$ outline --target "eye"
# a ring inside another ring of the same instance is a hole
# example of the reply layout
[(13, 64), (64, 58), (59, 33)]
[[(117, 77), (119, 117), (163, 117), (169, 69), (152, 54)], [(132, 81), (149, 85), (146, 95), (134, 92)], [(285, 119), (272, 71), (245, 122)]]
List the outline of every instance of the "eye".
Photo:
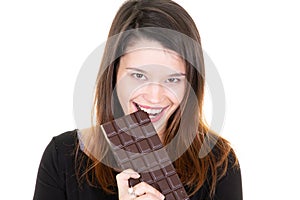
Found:
[(146, 80), (146, 76), (141, 73), (132, 73), (131, 76), (132, 76), (136, 79), (141, 80)]
[(165, 81), (168, 83), (176, 83), (180, 81), (180, 79), (178, 78), (169, 78)]

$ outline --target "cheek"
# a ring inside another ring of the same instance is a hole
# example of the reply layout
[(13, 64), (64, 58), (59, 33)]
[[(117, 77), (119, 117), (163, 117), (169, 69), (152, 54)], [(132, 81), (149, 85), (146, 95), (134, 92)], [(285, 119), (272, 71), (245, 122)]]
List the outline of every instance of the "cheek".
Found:
[(124, 111), (124, 112), (128, 112), (130, 108), (129, 101), (135, 97), (137, 94), (138, 96), (137, 84), (129, 78), (125, 76), (124, 77), (118, 80), (117, 82), (116, 89), (118, 98), (121, 105)]
[(178, 86), (170, 88), (168, 88), (168, 97), (173, 104), (177, 106), (178, 105), (180, 104), (183, 99), (185, 92), (185, 86), (183, 85), (178, 85)]
[(120, 103), (125, 113), (128, 109), (128, 104), (130, 97), (130, 87), (129, 89), (126, 85), (122, 84), (117, 84), (116, 88), (117, 92), (117, 96)]
[(126, 98), (127, 100), (126, 93), (126, 88), (122, 87), (122, 85), (117, 85), (116, 88), (117, 96), (121, 104), (125, 101)]

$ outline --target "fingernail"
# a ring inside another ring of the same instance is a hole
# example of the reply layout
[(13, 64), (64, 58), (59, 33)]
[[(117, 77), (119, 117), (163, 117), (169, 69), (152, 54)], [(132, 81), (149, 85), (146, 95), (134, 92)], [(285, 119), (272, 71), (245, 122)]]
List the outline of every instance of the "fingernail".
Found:
[(164, 200), (165, 198), (165, 196), (163, 195), (161, 195), (161, 199)]

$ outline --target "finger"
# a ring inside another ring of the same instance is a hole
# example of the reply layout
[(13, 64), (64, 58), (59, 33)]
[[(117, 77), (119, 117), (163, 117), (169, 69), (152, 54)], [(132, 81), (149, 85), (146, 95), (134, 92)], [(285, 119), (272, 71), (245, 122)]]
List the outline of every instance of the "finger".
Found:
[(140, 177), (140, 175), (138, 173), (131, 169), (127, 169), (118, 174), (116, 176), (117, 183), (121, 183), (120, 184), (125, 186), (125, 184), (128, 188), (128, 179), (132, 178), (136, 179)]
[(119, 198), (121, 197), (125, 197), (129, 195), (128, 192), (129, 187), (128, 184), (128, 179), (131, 178), (138, 178), (141, 176), (138, 173), (131, 169), (127, 169), (116, 175), (116, 179), (118, 188)]
[(141, 196), (137, 196), (139, 197), (134, 198), (134, 200), (146, 200), (144, 199), (149, 200), (147, 199), (151, 200), (149, 199), (154, 200), (163, 200), (166, 198), (164, 197), (161, 198), (154, 195), (150, 193), (148, 193)]
[(138, 196), (142, 196), (146, 197), (143, 195), (150, 196), (148, 195), (155, 197), (157, 199), (163, 199), (165, 198), (163, 194), (161, 193), (156, 189), (150, 185), (144, 182), (142, 182), (134, 186), (134, 190), (136, 195)]

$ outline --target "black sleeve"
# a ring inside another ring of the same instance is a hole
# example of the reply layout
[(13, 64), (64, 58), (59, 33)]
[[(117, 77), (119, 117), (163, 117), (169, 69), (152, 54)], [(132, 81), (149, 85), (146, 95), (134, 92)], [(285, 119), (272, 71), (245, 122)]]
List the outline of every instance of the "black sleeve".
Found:
[(241, 200), (243, 199), (242, 188), (241, 171), (239, 167), (240, 166), (235, 166), (229, 165), (228, 170), (225, 176), (217, 183), (215, 196), (214, 199), (215, 200)]
[(65, 190), (64, 185), (63, 172), (60, 165), (59, 161), (57, 148), (54, 139), (52, 139), (52, 140), (49, 144), (45, 150), (41, 160), (38, 172), (35, 189), (33, 200), (66, 200)]

